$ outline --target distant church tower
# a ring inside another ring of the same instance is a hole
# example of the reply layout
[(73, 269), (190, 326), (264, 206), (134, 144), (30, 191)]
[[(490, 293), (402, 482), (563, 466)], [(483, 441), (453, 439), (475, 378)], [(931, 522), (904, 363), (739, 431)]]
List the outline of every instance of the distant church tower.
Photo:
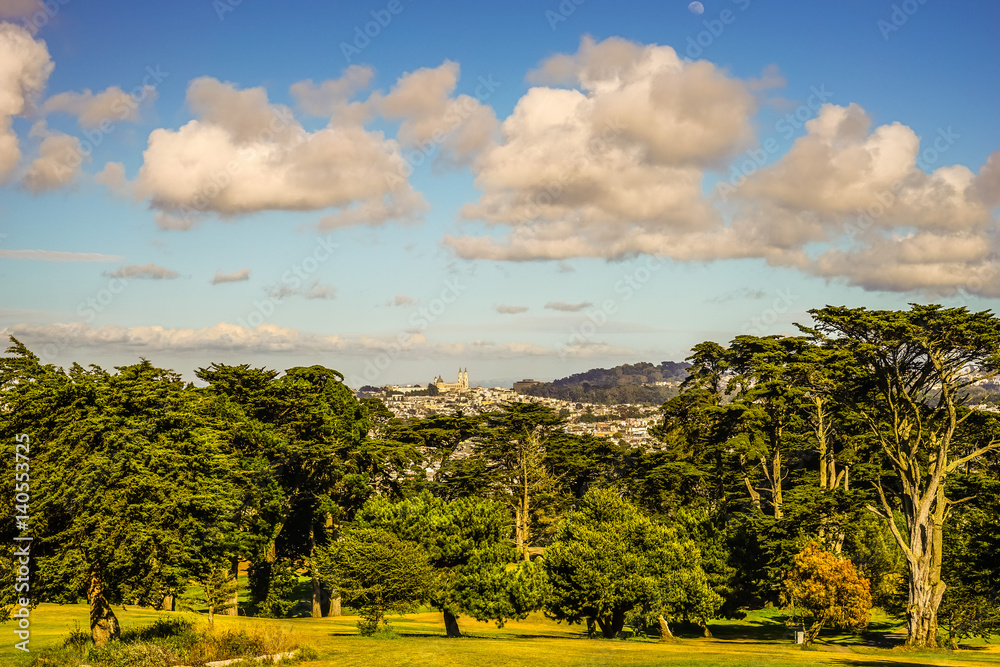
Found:
[(464, 369), (460, 368), (458, 372), (458, 377), (456, 382), (452, 383), (444, 381), (440, 375), (431, 382), (438, 388), (439, 392), (444, 393), (452, 391), (460, 391), (470, 389), (467, 368)]

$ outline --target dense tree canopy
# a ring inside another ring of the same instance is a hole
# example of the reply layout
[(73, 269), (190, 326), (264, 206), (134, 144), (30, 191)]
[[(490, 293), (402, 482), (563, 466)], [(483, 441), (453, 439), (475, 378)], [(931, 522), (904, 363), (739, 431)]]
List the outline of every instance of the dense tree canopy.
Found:
[[(871, 602), (907, 617), (909, 645), (939, 644), (939, 616), (953, 644), (964, 637), (987, 635), (1000, 625), (1000, 548), (994, 524), (1000, 505), (1000, 421), (995, 407), (982, 405), (983, 385), (1000, 373), (1000, 322), (990, 313), (915, 304), (906, 312), (832, 307), (811, 311), (815, 321), (796, 336), (737, 336), (727, 344), (707, 341), (693, 347), (688, 366), (637, 364), (581, 376), (635, 388), (687, 369), (679, 393), (663, 403), (652, 446), (636, 447), (566, 431), (566, 411), (526, 400), (420, 419), (399, 419), (378, 399), (357, 399), (335, 369), (317, 365), (278, 370), (215, 363), (196, 372), (201, 388), (145, 360), (109, 372), (95, 366), (47, 366), (15, 339), (0, 363), (0, 446), (13, 462), (16, 441), (30, 441), (30, 463), (21, 461), (5, 494), (30, 492), (30, 502), (9, 500), (0, 507), (0, 534), (11, 545), (17, 531), (31, 530), (30, 603), (89, 601), (94, 641), (111, 641), (119, 634), (113, 606), (124, 602), (166, 608), (193, 583), (204, 588), (211, 612), (237, 613), (234, 575), (249, 570), (249, 603), (238, 612), (267, 616), (338, 614), (340, 597), (363, 608), (373, 631), (388, 613), (422, 601), (442, 610), (447, 635), (458, 636), (461, 615), (502, 624), (537, 610), (615, 638), (625, 626), (658, 628), (663, 638), (677, 621), (699, 624), (707, 636), (713, 617), (778, 602), (787, 594), (812, 615), (811, 642), (825, 625), (862, 626), (860, 609)], [(0, 552), (0, 621), (15, 603), (10, 549)], [(312, 583), (311, 607), (296, 589), (300, 581)]]
[(447, 501), (425, 493), (395, 503), (380, 497), (372, 498), (357, 516), (357, 525), (387, 531), (397, 537), (420, 545), (437, 575), (428, 600), (443, 612), (448, 636), (459, 636), (458, 619), (461, 613), (468, 613), (478, 620), (496, 620), (501, 626), (506, 619), (523, 618), (531, 609), (540, 606), (534, 569), (529, 564), (513, 568), (507, 566), (518, 557), (509, 538), (513, 524), (509, 513), (497, 502), (475, 498), (463, 498)]
[(31, 434), (31, 529), (35, 539), (32, 549), (37, 569), (31, 584), (34, 598), (70, 603), (85, 595), (91, 609), (91, 632), (97, 645), (118, 637), (120, 630), (112, 606), (131, 599), (154, 605), (181, 588), (206, 558), (224, 557), (231, 547), (232, 521), (238, 501), (236, 480), (241, 473), (227, 456), (220, 434), (202, 398), (187, 390), (177, 374), (156, 368), (148, 362), (118, 368), (114, 375), (94, 366), (87, 370), (75, 364), (68, 373), (39, 363), (35, 356), (16, 341), (0, 361), (5, 403), (11, 409), (0, 423), (4, 442), (12, 442), (16, 433)]
[(398, 538), (395, 534), (381, 529), (367, 528), (355, 528), (345, 531), (340, 540), (326, 548), (319, 548), (315, 556), (317, 572), (335, 589), (339, 591), (348, 603), (361, 610), (360, 629), (363, 635), (370, 635), (386, 628), (385, 616), (388, 612), (408, 612), (415, 604), (430, 597), (433, 587), (434, 571), (428, 561), (428, 555), (418, 544)]
[[(848, 385), (855, 410), (867, 424), (892, 477), (884, 484), (879, 476), (874, 480), (882, 516), (906, 557), (909, 570), (908, 645), (938, 646), (937, 612), (947, 587), (942, 577), (945, 524), (955, 500), (946, 496), (947, 479), (958, 470), (1000, 447), (998, 431), (964, 428), (975, 412), (960, 409), (967, 398), (965, 388), (1000, 374), (1000, 322), (989, 312), (972, 313), (963, 308), (913, 305), (910, 311), (873, 311), (832, 307), (811, 311), (817, 321), (816, 332), (821, 341), (849, 352), (854, 360)], [(895, 502), (906, 519), (906, 531), (899, 531), (894, 519)]]
[(658, 524), (612, 491), (596, 489), (587, 493), (578, 510), (569, 514), (561, 524), (554, 544), (545, 551), (545, 567), (553, 593), (548, 613), (554, 618), (572, 623), (596, 623), (605, 637), (614, 638), (620, 634), (630, 613), (637, 610), (646, 619), (660, 619), (664, 630), (670, 618), (687, 615), (703, 618), (711, 617), (723, 601), (711, 588), (701, 565), (700, 553), (693, 541), (681, 539), (674, 528)]

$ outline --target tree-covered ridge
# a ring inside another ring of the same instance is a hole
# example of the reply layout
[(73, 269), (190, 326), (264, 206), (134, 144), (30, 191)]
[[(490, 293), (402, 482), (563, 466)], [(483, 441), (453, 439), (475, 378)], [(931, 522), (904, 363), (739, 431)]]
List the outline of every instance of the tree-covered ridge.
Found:
[(676, 386), (687, 377), (688, 362), (663, 361), (658, 366), (648, 362), (621, 365), (608, 369), (601, 368), (593, 369), (532, 387), (526, 391), (529, 395), (569, 401), (611, 405), (628, 403), (658, 405), (663, 403), (677, 394)]
[(609, 369), (599, 368), (571, 375), (560, 379), (554, 380), (552, 384), (561, 385), (581, 384), (587, 382), (602, 386), (619, 386), (625, 384), (638, 384), (671, 381), (676, 382), (683, 381), (687, 376), (687, 369), (691, 363), (685, 362), (662, 361), (658, 366), (648, 362), (638, 362), (634, 364), (624, 364)]

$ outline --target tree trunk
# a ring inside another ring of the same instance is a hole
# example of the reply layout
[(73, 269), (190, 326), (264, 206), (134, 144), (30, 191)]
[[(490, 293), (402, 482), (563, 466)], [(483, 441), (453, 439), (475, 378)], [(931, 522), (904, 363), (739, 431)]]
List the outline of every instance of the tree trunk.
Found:
[(760, 493), (756, 490), (751, 482), (749, 475), (746, 471), (745, 466), (746, 462), (745, 457), (741, 455), (740, 458), (740, 465), (743, 475), (743, 479), (749, 495), (754, 505), (758, 510), (761, 508)]
[(804, 639), (804, 645), (811, 645), (815, 640), (825, 624), (826, 620), (827, 620), (825, 616), (819, 616), (805, 634)]
[[(918, 590), (917, 594), (923, 599), (909, 606), (907, 612), (907, 630), (908, 636), (906, 644), (911, 647), (924, 647), (933, 648), (938, 646), (937, 639), (938, 624), (936, 611), (930, 601), (933, 592), (927, 587), (923, 587), (923, 590)], [(914, 587), (911, 585), (911, 596), (915, 594), (912, 591)]]
[(250, 585), (251, 613), (258, 614), (268, 597), (273, 566), (272, 562), (266, 560), (262, 562), (255, 563), (251, 569), (249, 580)]
[[(819, 464), (819, 486), (821, 490), (828, 491), (833, 485), (834, 474), (832, 463), (832, 456), (829, 456), (822, 400), (821, 396), (817, 395), (813, 397), (813, 402), (816, 408), (816, 420), (814, 424), (814, 434), (817, 439)], [(830, 518), (823, 512), (820, 518), (820, 524), (818, 532), (818, 536), (821, 544), (826, 544), (826, 524)]]
[[(907, 616), (907, 647), (938, 647), (938, 623), (937, 614), (946, 586), (941, 579), (944, 505), (948, 502), (943, 498), (943, 484), (936, 491), (940, 501), (933, 511), (913, 511), (921, 504), (913, 503), (911, 497), (904, 496), (903, 509), (906, 514), (909, 533), (909, 544), (904, 540), (892, 521), (891, 509), (887, 507), (882, 517), (886, 520), (897, 541), (907, 554), (909, 581)], [(927, 507), (926, 496), (922, 505)]]
[(449, 638), (459, 638), (461, 635), (457, 621), (457, 617), (448, 609), (444, 609), (443, 612), (447, 636)]
[(819, 474), (819, 482), (820, 488), (824, 490), (828, 489), (833, 485), (828, 482), (828, 478), (831, 482), (834, 475), (831, 464), (832, 455), (828, 459), (828, 445), (826, 435), (827, 431), (825, 422), (822, 397), (817, 395), (813, 397), (813, 402), (816, 407), (816, 421), (814, 427), (814, 432), (817, 439), (819, 460), (820, 467)]
[[(882, 516), (887, 522), (894, 536), (906, 554), (909, 573), (909, 594), (907, 610), (907, 647), (938, 648), (938, 623), (937, 614), (946, 586), (941, 579), (943, 551), (943, 527), (948, 501), (945, 495), (945, 486), (940, 477), (930, 479), (923, 494), (914, 491), (917, 487), (916, 479), (905, 470), (901, 476), (904, 487), (903, 510), (906, 515), (909, 541), (905, 541), (892, 520), (892, 512), (879, 486), (879, 491), (886, 511)], [(939, 457), (938, 463), (939, 469), (945, 467)]]
[(657, 619), (659, 624), (660, 632), (660, 641), (665, 641), (669, 638), (673, 638), (673, 636), (664, 617), (660, 614)]
[(238, 599), (239, 591), (238, 587), (239, 567), (240, 562), (238, 556), (232, 559), (232, 567), (231, 571), (237, 586), (234, 590), (231, 602), (232, 606), (222, 610), (222, 614), (237, 616), (239, 613), (238, 604), (239, 600)]
[(335, 594), (336, 595), (331, 595), (328, 615), (332, 617), (339, 617), (342, 615), (341, 602), (341, 597), (339, 593)]
[(707, 623), (707, 618), (706, 620), (703, 616), (698, 623), (703, 630), (703, 636), (706, 638), (713, 638), (713, 635)]
[(624, 611), (615, 610), (612, 616), (611, 623), (611, 634), (610, 638), (615, 638), (619, 636), (624, 627), (625, 615)]
[(529, 483), (527, 465), (527, 457), (522, 455), (521, 468), (521, 491), (520, 498), (518, 498), (516, 512), (516, 534), (517, 548), (522, 558), (526, 561), (530, 560), (528, 551), (529, 535), (529, 514), (530, 506)]
[(104, 586), (99, 573), (95, 570), (91, 570), (88, 591), (88, 600), (90, 611), (90, 625), (92, 637), (95, 647), (103, 647), (107, 642), (119, 639), (120, 635), (120, 627), (117, 619), (104, 593)]
[(268, 598), (270, 591), (270, 583), (277, 557), (277, 539), (284, 527), (285, 521), (283, 520), (277, 524), (276, 529), (265, 553), (265, 559), (264, 563), (259, 563), (255, 566), (256, 574), (252, 596), (256, 608)]
[(214, 626), (214, 605), (210, 604), (208, 606), (207, 615), (209, 624)]
[(593, 617), (589, 617), (586, 619), (588, 639), (589, 638), (591, 639), (596, 638), (597, 634), (596, 629), (596, 621)]
[[(772, 467), (772, 499), (774, 518), (780, 520), (783, 516), (782, 472), (781, 452), (776, 443), (771, 463)], [(780, 430), (775, 438), (780, 440)]]
[(310, 557), (309, 562), (312, 581), (312, 605), (311, 616), (314, 618), (322, 618), (322, 608), (321, 601), (322, 593), (320, 580), (314, 564), (316, 544), (315, 537), (315, 526), (310, 522)]
[(602, 631), (603, 636), (608, 639), (612, 639), (617, 638), (624, 626), (624, 619), (625, 615), (623, 611), (614, 610), (610, 618), (598, 616), (596, 620)]
[(930, 553), (925, 556), (916, 568), (910, 567), (909, 601), (907, 611), (907, 646), (935, 648), (938, 646), (938, 623), (937, 614), (946, 586), (941, 579), (941, 524), (928, 526), (926, 523), (918, 532), (930, 532), (931, 538)]
[(322, 603), (321, 605), (322, 593), (321, 586), (319, 578), (313, 573), (312, 580), (312, 605), (311, 616), (314, 618), (322, 618)]
[(320, 604), (321, 612), (323, 617), (328, 616), (330, 611), (330, 596), (329, 592), (326, 587), (321, 587)]
[(175, 611), (175, 596), (169, 594), (165, 595), (161, 603), (160, 609), (163, 611)]
[[(818, 396), (813, 397), (813, 402), (816, 407), (816, 420), (814, 426), (814, 433), (817, 439), (820, 468), (819, 473), (819, 485), (823, 491), (832, 492), (839, 488), (843, 481), (844, 491), (848, 491), (848, 468), (844, 467), (838, 472), (834, 447), (828, 441), (827, 435), (829, 426), (825, 418), (826, 414), (822, 397)], [(823, 513), (820, 518), (820, 527), (818, 533), (821, 543), (837, 556), (841, 554), (844, 540), (846, 535), (842, 529), (827, 537), (827, 527), (830, 517)]]

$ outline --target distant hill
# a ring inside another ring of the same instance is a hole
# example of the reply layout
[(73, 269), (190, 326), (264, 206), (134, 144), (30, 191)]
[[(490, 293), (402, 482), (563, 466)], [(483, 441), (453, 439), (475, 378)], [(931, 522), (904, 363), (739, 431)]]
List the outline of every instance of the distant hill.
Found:
[[(679, 393), (677, 385), (687, 377), (687, 369), (690, 363), (665, 361), (658, 366), (648, 362), (621, 365), (608, 369), (601, 368), (593, 369), (532, 387), (525, 392), (530, 395), (578, 402), (604, 404), (639, 403), (660, 405)], [(666, 385), (657, 383), (671, 383)]]

